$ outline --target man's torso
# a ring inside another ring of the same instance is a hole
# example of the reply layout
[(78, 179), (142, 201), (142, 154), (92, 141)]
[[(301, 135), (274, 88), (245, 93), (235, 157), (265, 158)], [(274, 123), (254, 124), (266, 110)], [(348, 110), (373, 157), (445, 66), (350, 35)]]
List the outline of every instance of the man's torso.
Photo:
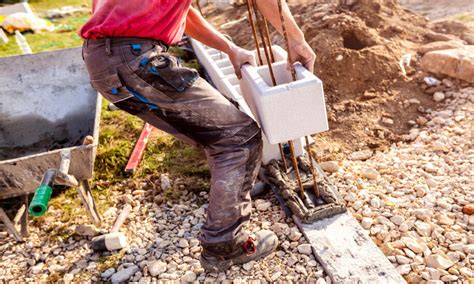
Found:
[(80, 35), (86, 39), (92, 39), (106, 37), (134, 37), (149, 38), (163, 41), (168, 44), (172, 44), (180, 40), (184, 32), (186, 17), (190, 7), (192, 0), (93, 0), (93, 14), (90, 20), (81, 28)]

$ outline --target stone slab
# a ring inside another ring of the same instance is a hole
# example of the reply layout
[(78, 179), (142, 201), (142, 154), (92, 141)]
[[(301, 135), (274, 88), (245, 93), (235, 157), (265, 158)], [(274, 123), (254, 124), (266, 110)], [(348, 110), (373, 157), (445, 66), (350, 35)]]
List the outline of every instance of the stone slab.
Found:
[(333, 217), (321, 220), (311, 224), (304, 224), (296, 217), (294, 217), (296, 223), (312, 247), (313, 253), (326, 272), (331, 278), (334, 283), (406, 283), (406, 282), (372, 240), (351, 214), (346, 212)]

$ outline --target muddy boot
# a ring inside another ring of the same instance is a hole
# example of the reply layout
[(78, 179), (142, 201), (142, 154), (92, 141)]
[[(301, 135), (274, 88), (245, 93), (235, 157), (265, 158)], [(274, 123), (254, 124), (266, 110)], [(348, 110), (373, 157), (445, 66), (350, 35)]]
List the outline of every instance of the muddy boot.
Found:
[(207, 245), (203, 245), (203, 249), (200, 261), (203, 268), (208, 272), (218, 272), (225, 271), (235, 264), (241, 264), (260, 259), (265, 257), (272, 253), (278, 247), (278, 238), (272, 231), (266, 230), (262, 230), (254, 234), (254, 237), (250, 237), (245, 241), (237, 243), (234, 247), (227, 245), (225, 248), (220, 245), (213, 246)]

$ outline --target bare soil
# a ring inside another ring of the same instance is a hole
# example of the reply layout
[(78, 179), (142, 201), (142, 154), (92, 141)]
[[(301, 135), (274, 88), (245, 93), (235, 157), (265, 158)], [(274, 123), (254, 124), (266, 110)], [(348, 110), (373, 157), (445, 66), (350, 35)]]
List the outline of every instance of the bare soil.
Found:
[[(394, 0), (362, 1), (350, 7), (340, 6), (334, 3), (326, 4), (292, 4), (291, 9), (307, 40), (318, 56), (314, 72), (324, 81), (330, 125), (330, 131), (316, 135), (318, 148), (314, 150), (320, 160), (336, 159), (341, 158), (354, 151), (367, 148), (381, 150), (393, 143), (401, 140), (414, 125), (417, 118), (424, 114), (418, 110), (437, 108), (432, 98), (433, 89), (426, 92), (426, 87), (421, 84), (423, 76), (417, 69), (416, 48), (430, 42), (426, 35), (433, 32), (430, 22), (425, 18), (401, 6)], [(235, 24), (221, 25), (246, 16), (246, 6), (241, 6), (236, 8), (220, 11), (208, 11), (205, 15), (226, 34), (230, 35), (237, 44), (249, 49), (255, 49), (249, 24), (246, 20)], [(400, 61), (404, 54), (412, 54), (411, 67), (407, 67), (407, 77), (401, 72)], [(271, 34), (273, 43), (285, 46), (281, 36), (273, 30)], [(441, 29), (440, 32), (451, 32)]]
[(448, 0), (400, 0), (401, 4), (408, 8), (421, 14), (433, 20), (438, 19), (449, 17), (453, 15), (461, 14), (469, 12), (474, 12), (474, 1), (470, 0), (454, 0), (456, 1)]

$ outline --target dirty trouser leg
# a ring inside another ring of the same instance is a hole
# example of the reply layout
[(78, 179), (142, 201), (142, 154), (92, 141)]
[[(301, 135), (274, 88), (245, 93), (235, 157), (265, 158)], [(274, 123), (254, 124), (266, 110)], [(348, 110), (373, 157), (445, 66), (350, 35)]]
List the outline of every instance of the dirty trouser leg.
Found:
[[(160, 47), (138, 39), (121, 39), (117, 41), (112, 39), (111, 44), (104, 40), (90, 41), (84, 48), (84, 56), (91, 78), (92, 85), (105, 97), (115, 103), (119, 107), (141, 118), (154, 126), (191, 143), (204, 146), (211, 170), (211, 187), (207, 220), (203, 226), (201, 239), (204, 245), (232, 244), (241, 238), (241, 227), (250, 217), (251, 206), (250, 199), (250, 190), (254, 183), (261, 160), (262, 143), (260, 130), (255, 122), (226, 99), (201, 78), (188, 85), (189, 80), (180, 85), (176, 83), (175, 77), (186, 78), (188, 71), (173, 64), (174, 58), (164, 52)], [(153, 70), (148, 63), (153, 61), (160, 76), (152, 76)], [(161, 63), (168, 61), (172, 63), (167, 65)], [(140, 43), (140, 50), (134, 49)], [(136, 95), (131, 98), (130, 93)]]

